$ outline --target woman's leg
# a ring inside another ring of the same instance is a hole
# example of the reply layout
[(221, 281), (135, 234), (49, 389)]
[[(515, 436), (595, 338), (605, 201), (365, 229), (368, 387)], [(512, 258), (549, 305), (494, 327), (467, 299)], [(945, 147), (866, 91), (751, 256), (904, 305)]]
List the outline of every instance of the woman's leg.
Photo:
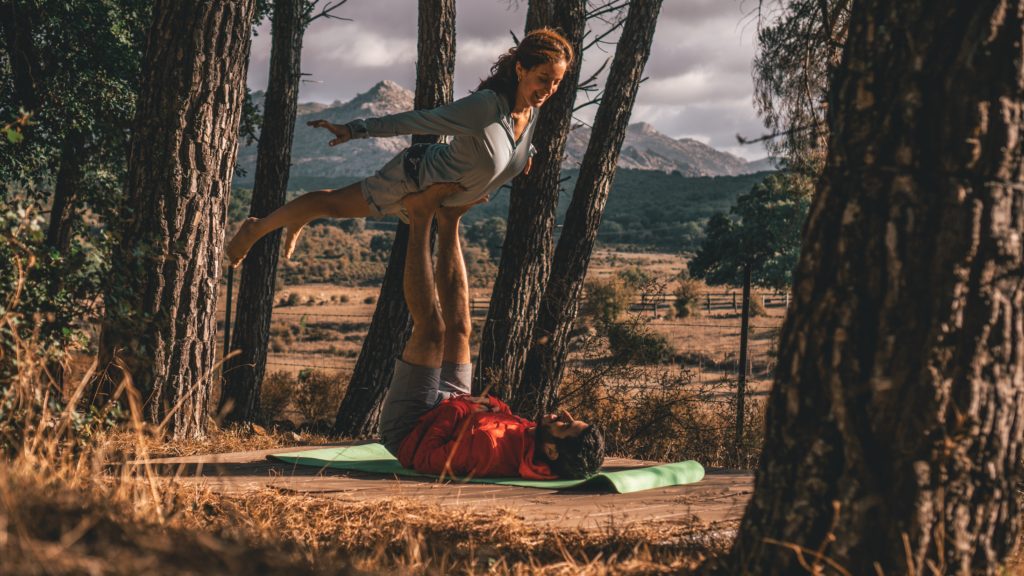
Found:
[(264, 218), (249, 217), (227, 245), (226, 251), (232, 266), (238, 266), (251, 247), (259, 238), (279, 228), (286, 228), (285, 241), (285, 254), (286, 258), (291, 256), (302, 228), (309, 222), (318, 218), (330, 217), (337, 218), (354, 218), (371, 216), (372, 212), (361, 192), (361, 186), (359, 182), (338, 189), (313, 191), (293, 199)]

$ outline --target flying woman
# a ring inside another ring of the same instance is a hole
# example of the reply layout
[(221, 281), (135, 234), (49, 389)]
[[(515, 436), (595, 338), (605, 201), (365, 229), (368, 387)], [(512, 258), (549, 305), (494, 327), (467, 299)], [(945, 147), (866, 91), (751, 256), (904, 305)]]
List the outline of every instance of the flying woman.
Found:
[(329, 130), (335, 137), (328, 145), (333, 146), (353, 139), (411, 134), (453, 136), (449, 143), (412, 145), (401, 152), (371, 177), (343, 188), (310, 192), (294, 199), (264, 218), (248, 218), (226, 247), (232, 266), (237, 266), (259, 238), (279, 228), (286, 227), (285, 256), (290, 257), (302, 228), (312, 220), (325, 217), (348, 218), (394, 215), (406, 220), (401, 202), (405, 196), (419, 192), (440, 195), (442, 206), (464, 206), (486, 201), (489, 195), (522, 171), (528, 172), (534, 149), (531, 143), (539, 108), (555, 93), (574, 55), (571, 45), (555, 30), (544, 28), (529, 32), (517, 46), (501, 56), (491, 69), (491, 75), (480, 83), (475, 92), (448, 105), (429, 110), (418, 110), (337, 125), (324, 120), (310, 121), (308, 125)]

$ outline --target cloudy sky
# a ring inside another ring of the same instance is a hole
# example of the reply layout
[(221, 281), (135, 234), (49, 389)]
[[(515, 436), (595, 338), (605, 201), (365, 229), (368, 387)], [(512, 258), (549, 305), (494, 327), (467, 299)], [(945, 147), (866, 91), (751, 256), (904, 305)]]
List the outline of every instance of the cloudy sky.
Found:
[[(735, 134), (753, 137), (762, 134), (762, 126), (753, 109), (750, 67), (754, 51), (755, 22), (747, 14), (754, 2), (739, 0), (665, 0), (655, 33), (653, 47), (645, 72), (649, 79), (641, 86), (630, 122), (646, 121), (673, 138), (689, 137), (751, 160), (766, 156), (761, 146), (739, 146)], [(301, 86), (300, 101), (347, 101), (385, 78), (412, 89), (415, 83), (416, 31), (416, 0), (351, 0), (334, 12), (353, 21), (341, 21), (321, 18), (314, 22), (305, 35), (302, 65), (307, 80)], [(456, 2), (457, 22), (455, 93), (459, 98), (475, 87), (498, 55), (512, 46), (511, 30), (521, 37), (525, 21), (526, 0), (464, 0)], [(269, 63), (270, 39), (269, 22), (264, 22), (253, 41), (248, 80), (252, 90), (265, 89)], [(605, 53), (592, 48), (584, 57), (584, 74), (600, 65), (615, 47), (607, 47)], [(594, 112), (591, 106), (580, 118), (587, 122)]]

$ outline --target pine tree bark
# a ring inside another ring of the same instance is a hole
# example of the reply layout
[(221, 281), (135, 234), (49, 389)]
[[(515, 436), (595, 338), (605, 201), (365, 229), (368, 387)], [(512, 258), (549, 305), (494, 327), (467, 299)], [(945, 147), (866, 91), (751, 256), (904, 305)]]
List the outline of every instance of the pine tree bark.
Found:
[(569, 333), (575, 320), (584, 280), (635, 98), (650, 51), (661, 0), (638, 0), (631, 2), (609, 73), (604, 94), (596, 114), (592, 132), (555, 252), (552, 270), (542, 299), (530, 349), (527, 356), (522, 380), (514, 397), (514, 411), (528, 417), (535, 417), (553, 404), (564, 369)]
[(513, 179), (507, 228), (498, 273), (494, 283), (487, 317), (482, 332), (478, 360), (481, 378), (475, 385), (479, 394), (485, 387), (500, 398), (510, 399), (514, 382), (519, 381), (531, 341), (543, 290), (548, 278), (553, 248), (553, 233), (559, 190), (561, 163), (574, 109), (579, 78), (586, 19), (586, 0), (561, 1), (556, 11), (552, 0), (532, 0), (528, 9), (526, 31), (542, 27), (558, 28), (573, 47), (576, 57), (564, 76), (557, 93), (545, 104), (537, 126), (534, 142), (536, 150), (530, 173)]
[[(269, 76), (259, 141), (250, 216), (263, 217), (285, 203), (300, 81), (302, 44), (306, 23), (307, 0), (275, 0), (271, 18), (272, 40)], [(225, 361), (223, 387), (219, 411), (228, 422), (251, 422), (260, 420), (260, 386), (266, 371), (267, 351), (274, 298), (281, 232), (275, 231), (255, 243), (243, 262), (237, 302), (236, 317), (230, 348), (237, 354)]]
[(237, 133), (244, 91), (254, 1), (157, 0), (147, 44), (136, 116), (131, 139), (124, 218), (112, 263), (111, 284), (107, 287), (100, 350), (101, 365), (108, 368), (100, 388), (100, 401), (128, 376), (141, 397), (146, 420), (166, 424), (175, 438), (203, 437), (208, 420), (208, 403), (216, 356), (216, 305), (226, 213), (237, 146)]
[[(399, 222), (377, 304), (350, 382), (336, 416), (334, 432), (345, 437), (375, 434), (379, 417), (380, 406), (393, 374), (395, 359), (399, 357), (412, 330), (412, 322), (403, 294), (403, 273), (408, 240), (408, 226)], [(416, 109), (433, 108), (452, 101), (455, 51), (455, 0), (419, 0), (417, 76), (414, 104)], [(413, 136), (413, 143), (438, 141), (435, 136)]]
[(855, 2), (846, 52), (830, 98), (830, 143), (828, 159), (805, 229), (802, 254), (794, 280), (794, 304), (782, 331), (779, 364), (768, 406), (766, 439), (752, 498), (734, 548), (728, 573), (791, 574), (804, 571), (801, 561), (819, 566), (823, 573), (923, 573), (994, 574), (1012, 550), (1020, 529), (1016, 491), (1021, 472), (1024, 378), (1024, 199), (1022, 182), (1024, 111), (1023, 0)]

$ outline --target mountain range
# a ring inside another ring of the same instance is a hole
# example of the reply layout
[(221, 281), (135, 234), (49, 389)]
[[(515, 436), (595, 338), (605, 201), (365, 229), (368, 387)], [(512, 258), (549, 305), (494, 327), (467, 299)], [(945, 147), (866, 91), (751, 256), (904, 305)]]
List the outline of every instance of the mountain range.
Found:
[[(331, 136), (327, 131), (306, 126), (308, 120), (325, 119), (333, 123), (343, 123), (356, 119), (392, 114), (413, 109), (413, 92), (389, 80), (384, 80), (347, 102), (336, 101), (330, 104), (309, 102), (299, 104), (292, 150), (292, 176), (309, 177), (364, 177), (373, 173), (409, 144), (409, 136), (354, 140), (338, 147), (327, 146)], [(619, 168), (677, 173), (683, 176), (730, 176), (776, 169), (770, 158), (749, 161), (688, 138), (674, 139), (657, 131), (654, 126), (641, 122), (628, 126), (618, 163)], [(577, 169), (582, 161), (590, 136), (590, 128), (582, 126), (571, 131), (567, 141), (563, 169)], [(255, 173), (257, 147), (254, 143), (239, 149), (238, 164), (248, 175), (241, 180), (251, 179)], [(261, 91), (251, 94), (254, 102), (262, 111), (264, 96)]]

